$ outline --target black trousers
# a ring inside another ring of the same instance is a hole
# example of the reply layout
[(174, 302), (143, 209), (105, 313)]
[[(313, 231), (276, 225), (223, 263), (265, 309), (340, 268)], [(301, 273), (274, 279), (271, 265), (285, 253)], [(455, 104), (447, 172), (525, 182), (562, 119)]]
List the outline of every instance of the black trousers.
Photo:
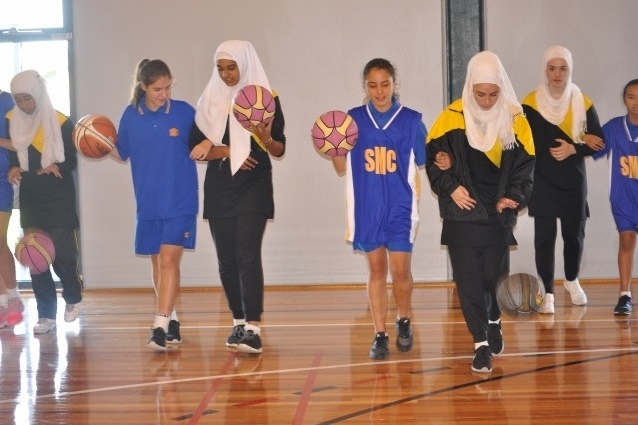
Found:
[[(67, 304), (76, 304), (82, 300), (82, 293), (83, 283), (78, 271), (78, 254), (77, 229), (73, 228), (43, 228), (51, 237), (55, 247), (55, 259), (52, 265), (54, 271), (60, 279), (62, 287), (62, 296)], [(55, 285), (50, 269), (43, 274), (31, 274), (32, 285), (37, 305), (38, 317), (43, 318), (55, 319), (57, 314), (57, 297)]]
[(509, 246), (478, 247), (448, 246), (448, 250), (453, 271), (453, 277), (458, 291), (461, 307), (468, 329), (472, 336), (475, 343), (487, 341), (488, 320), (496, 321), (502, 316), (496, 299), (496, 286), (500, 279), (509, 273)]
[(263, 237), (267, 220), (265, 215), (257, 213), (249, 213), (227, 218), (217, 218), (209, 220), (210, 231), (216, 247), (220, 278), (224, 289), (228, 304), (234, 319), (244, 319), (248, 321), (261, 321), (261, 316), (263, 312), (264, 290), (264, 282), (261, 253)]
[(555, 247), (557, 232), (557, 220), (560, 220), (562, 238), (564, 247), (563, 249), (564, 271), (566, 280), (574, 281), (578, 276), (584, 247), (585, 229), (586, 219), (572, 219), (549, 217), (534, 217), (534, 223), (535, 235), (534, 239), (535, 249), (535, 259), (538, 276), (542, 279), (546, 292), (549, 293), (554, 293), (555, 253)]

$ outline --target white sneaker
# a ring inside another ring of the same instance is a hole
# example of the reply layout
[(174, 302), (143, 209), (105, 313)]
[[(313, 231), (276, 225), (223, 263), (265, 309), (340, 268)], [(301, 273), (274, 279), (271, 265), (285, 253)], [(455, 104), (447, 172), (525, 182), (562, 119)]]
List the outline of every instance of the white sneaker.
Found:
[(44, 318), (40, 318), (36, 324), (33, 329), (34, 334), (44, 334), (55, 329), (56, 327), (56, 322), (54, 319)]
[(543, 300), (536, 310), (538, 313), (545, 314), (554, 314), (555, 312), (554, 301), (554, 294), (548, 293), (547, 293), (543, 299)]
[(65, 310), (64, 314), (64, 318), (65, 322), (72, 322), (76, 320), (80, 313), (81, 307), (82, 302), (81, 301), (75, 304), (67, 304)]
[(580, 286), (578, 278), (573, 281), (564, 280), (564, 285), (565, 289), (570, 293), (571, 299), (572, 304), (577, 305), (587, 305), (587, 297), (581, 286)]

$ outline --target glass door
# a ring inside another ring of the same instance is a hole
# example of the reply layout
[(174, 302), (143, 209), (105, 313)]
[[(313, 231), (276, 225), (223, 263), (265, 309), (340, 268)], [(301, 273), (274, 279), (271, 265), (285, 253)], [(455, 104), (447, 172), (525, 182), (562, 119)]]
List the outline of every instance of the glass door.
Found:
[[(70, 68), (71, 18), (66, 18), (71, 16), (71, 2), (67, 0), (0, 0), (0, 59), (0, 90), (10, 92), (10, 82), (14, 75), (26, 69), (35, 69), (45, 78), (50, 96), (54, 107), (67, 116), (71, 116), (71, 91), (69, 73)], [(19, 209), (14, 209), (9, 225), (7, 240), (9, 247), (13, 248), (22, 234)], [(18, 281), (31, 281), (28, 270), (16, 262), (16, 276)]]

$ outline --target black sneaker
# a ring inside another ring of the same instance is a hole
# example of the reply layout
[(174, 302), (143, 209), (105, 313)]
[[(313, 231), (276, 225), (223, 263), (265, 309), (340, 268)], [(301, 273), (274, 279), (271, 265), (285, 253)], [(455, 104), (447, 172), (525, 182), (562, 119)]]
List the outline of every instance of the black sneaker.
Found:
[(497, 323), (489, 323), (488, 326), (487, 339), (490, 350), (493, 356), (497, 356), (503, 353), (504, 349), (504, 344), (503, 340), (501, 326), (501, 322)]
[(169, 344), (178, 344), (182, 343), (182, 339), (180, 333), (180, 322), (175, 320), (170, 320), (168, 327), (168, 331), (166, 334), (166, 342)]
[(260, 336), (251, 330), (248, 330), (243, 333), (243, 336), (239, 342), (236, 347), (239, 352), (255, 354), (262, 352), (262, 345)]
[(162, 327), (158, 327), (156, 328), (152, 328), (152, 333), (147, 345), (148, 348), (157, 351), (166, 351), (167, 348), (166, 343), (166, 333)]
[(245, 329), (245, 325), (241, 324), (243, 325), (238, 325), (234, 326), (231, 334), (228, 338), (226, 342), (226, 347), (231, 348), (237, 348), (237, 346), (243, 337), (244, 335)]
[(381, 360), (389, 358), (389, 338), (387, 334), (382, 332), (376, 334), (369, 353), (369, 358), (376, 360)]
[(631, 297), (627, 295), (622, 295), (619, 299), (617, 304), (614, 310), (614, 315), (630, 315), (632, 311), (632, 307), (633, 303)]
[(471, 368), (475, 372), (484, 373), (488, 373), (492, 372), (492, 354), (489, 346), (482, 345), (475, 350)]
[(398, 350), (404, 352), (411, 350), (413, 346), (413, 335), (410, 320), (409, 318), (401, 318), (396, 321), (395, 325), (397, 333), (396, 344)]

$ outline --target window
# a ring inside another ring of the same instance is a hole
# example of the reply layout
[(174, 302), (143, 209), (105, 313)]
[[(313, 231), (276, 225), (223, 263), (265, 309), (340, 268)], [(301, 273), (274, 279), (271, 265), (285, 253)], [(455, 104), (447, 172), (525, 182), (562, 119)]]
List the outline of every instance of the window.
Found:
[[(72, 106), (70, 101), (72, 90), (69, 76), (70, 68), (70, 57), (72, 39), (71, 24), (71, 0), (0, 0), (0, 59), (0, 89), (8, 92), (11, 79), (17, 73), (27, 69), (36, 69), (46, 80), (49, 93), (54, 107), (70, 117)], [(8, 235), (8, 244), (11, 249), (22, 234), (19, 222), (19, 210), (14, 209), (9, 226)], [(28, 271), (16, 263), (17, 281), (31, 281)]]

